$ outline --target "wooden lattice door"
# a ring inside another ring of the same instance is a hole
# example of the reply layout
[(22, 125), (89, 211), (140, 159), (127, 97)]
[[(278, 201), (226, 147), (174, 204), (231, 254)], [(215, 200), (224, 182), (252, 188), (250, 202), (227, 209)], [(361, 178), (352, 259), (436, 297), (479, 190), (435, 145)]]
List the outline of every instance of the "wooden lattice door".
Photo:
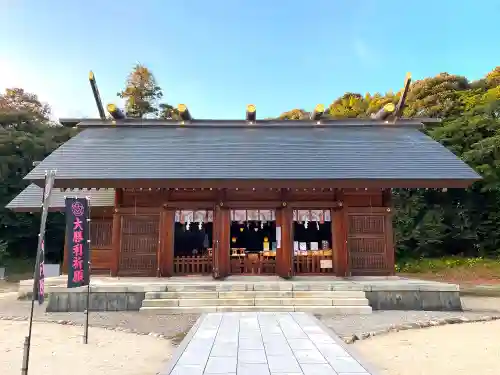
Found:
[(119, 269), (119, 275), (155, 276), (157, 269), (157, 256), (159, 245), (159, 215), (127, 215), (122, 217), (121, 230), (121, 243)]
[(374, 275), (378, 274), (383, 275), (390, 273), (390, 266), (388, 260), (388, 245), (387, 236), (388, 232), (386, 216), (388, 215), (385, 209), (372, 208), (365, 212), (358, 208), (359, 212), (349, 212), (348, 217), (348, 242), (349, 268), (352, 275), (363, 275), (367, 274)]

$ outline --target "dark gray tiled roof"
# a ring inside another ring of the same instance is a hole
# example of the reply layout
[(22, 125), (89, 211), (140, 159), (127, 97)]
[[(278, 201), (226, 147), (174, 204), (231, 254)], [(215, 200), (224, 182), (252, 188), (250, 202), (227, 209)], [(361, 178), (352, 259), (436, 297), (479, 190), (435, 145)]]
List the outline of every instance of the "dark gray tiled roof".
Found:
[(46, 169), (57, 169), (56, 179), (266, 179), (274, 180), (291, 179), (305, 180), (310, 179), (426, 179), (437, 180), (442, 179), (471, 180), (480, 178), (474, 171), (443, 146), (416, 129), (397, 127), (364, 127), (332, 126), (323, 128), (301, 127), (296, 128), (274, 127), (259, 128), (231, 127), (222, 129), (217, 127), (165, 127), (139, 128), (118, 126), (110, 128), (87, 128), (55, 151), (27, 175), (27, 179), (42, 180)]
[[(64, 208), (66, 196), (90, 197), (90, 203), (91, 207), (114, 207), (114, 189), (86, 190), (62, 191), (59, 189), (53, 189), (50, 200), (50, 209), (55, 210), (60, 210)], [(26, 188), (9, 203), (6, 208), (16, 211), (28, 211), (33, 212), (41, 209), (42, 189), (35, 184), (31, 184)]]

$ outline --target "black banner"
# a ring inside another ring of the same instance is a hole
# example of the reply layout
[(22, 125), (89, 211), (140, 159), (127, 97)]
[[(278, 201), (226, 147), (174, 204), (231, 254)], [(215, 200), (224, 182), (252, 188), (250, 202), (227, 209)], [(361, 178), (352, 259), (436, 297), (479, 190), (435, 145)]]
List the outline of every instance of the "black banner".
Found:
[(80, 287), (89, 284), (89, 244), (89, 201), (85, 198), (74, 198), (68, 197), (65, 201), (66, 229), (66, 243), (68, 251), (68, 288)]

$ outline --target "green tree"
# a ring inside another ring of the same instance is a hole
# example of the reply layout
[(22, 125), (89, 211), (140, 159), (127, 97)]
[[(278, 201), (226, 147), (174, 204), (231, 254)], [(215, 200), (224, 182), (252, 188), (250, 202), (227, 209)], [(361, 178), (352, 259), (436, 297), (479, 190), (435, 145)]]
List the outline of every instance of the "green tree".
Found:
[(162, 103), (159, 107), (160, 107), (160, 112), (159, 117), (160, 119), (171, 120), (180, 120), (181, 118), (180, 114), (177, 108), (176, 108), (171, 105)]
[(36, 94), (26, 92), (23, 88), (10, 88), (5, 90), (5, 94), (0, 94), (0, 126), (7, 127), (20, 127), (35, 123), (46, 122), (49, 120), (50, 112), (50, 107), (46, 104), (40, 102)]
[(309, 118), (310, 114), (310, 113), (302, 109), (294, 109), (283, 113), (279, 116), (280, 121), (281, 120), (300, 120)]
[(469, 89), (470, 86), (468, 80), (464, 76), (451, 75), (447, 73), (442, 73), (436, 76), (417, 81), (411, 84), (411, 88), (408, 94), (407, 103), (404, 114), (409, 117), (434, 117), (445, 118), (458, 115), (464, 110), (460, 105), (460, 92)]
[(332, 117), (344, 118), (348, 118), (365, 117), (369, 104), (369, 103), (361, 94), (355, 93), (345, 93), (343, 96), (335, 100), (329, 107), (326, 113)]
[(141, 118), (145, 116), (157, 116), (159, 112), (158, 102), (163, 96), (162, 90), (156, 82), (155, 77), (149, 69), (143, 65), (137, 63), (128, 77), (124, 90), (117, 94), (120, 98), (125, 99), (125, 104), (127, 117), (137, 118)]
[[(0, 113), (0, 164), (0, 239), (7, 242), (10, 252), (13, 256), (34, 255), (39, 226), (39, 214), (15, 214), (4, 206), (28, 185), (22, 178), (33, 168), (33, 162), (42, 160), (62, 143), (70, 138), (74, 130), (52, 124), (48, 119), (50, 108), (46, 105), (39, 102), (36, 96), (21, 89), (12, 90), (0, 98), (2, 109)], [(54, 220), (54, 215), (50, 215), (48, 228), (53, 235), (47, 237), (47, 247), (48, 253), (52, 250), (60, 251), (62, 243), (63, 230), (60, 224), (52, 225), (62, 219)]]
[(491, 85), (491, 77), (495, 74), (489, 73), (484, 79), (469, 83), (462, 77), (444, 74), (415, 83), (410, 92), (411, 101), (405, 113), (415, 115), (431, 115), (443, 117), (443, 123), (428, 133), (483, 175), (484, 180), (476, 183), (469, 189), (451, 189), (444, 193), (436, 190), (417, 189), (411, 192), (405, 189), (397, 190), (395, 194), (397, 209), (394, 222), (399, 256), (434, 256), (454, 254), (461, 254), (487, 256), (498, 256), (500, 241), (500, 136), (500, 86)]

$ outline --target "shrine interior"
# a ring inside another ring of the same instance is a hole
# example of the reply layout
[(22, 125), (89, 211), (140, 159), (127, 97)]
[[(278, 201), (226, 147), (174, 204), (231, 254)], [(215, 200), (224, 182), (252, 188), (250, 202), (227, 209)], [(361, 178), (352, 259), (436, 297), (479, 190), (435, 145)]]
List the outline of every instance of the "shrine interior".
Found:
[(332, 249), (332, 228), (330, 222), (309, 221), (299, 222), (295, 221), (293, 224), (294, 242), (294, 254), (297, 255), (300, 251), (307, 252), (305, 251), (328, 250)]
[(208, 254), (208, 249), (212, 247), (213, 223), (209, 222), (210, 223), (188, 222), (185, 223), (175, 222), (174, 243), (174, 257), (199, 256)]
[(232, 249), (241, 254), (246, 253), (257, 253), (265, 251), (276, 251), (276, 221), (252, 221), (240, 222), (232, 221), (230, 230), (231, 248)]

